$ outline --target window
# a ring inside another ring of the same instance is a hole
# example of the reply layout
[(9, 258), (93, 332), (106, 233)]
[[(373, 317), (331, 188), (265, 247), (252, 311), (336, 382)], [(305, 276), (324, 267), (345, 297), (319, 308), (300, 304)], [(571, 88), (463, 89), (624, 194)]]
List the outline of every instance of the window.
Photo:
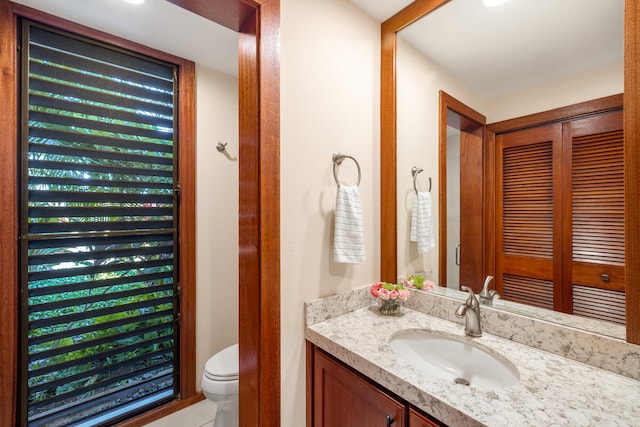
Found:
[(23, 20), (22, 55), (22, 132), (20, 229), (21, 317), (21, 424), (37, 425), (108, 425), (175, 398), (178, 393), (179, 248), (178, 243), (178, 144), (176, 136), (177, 108), (177, 67), (175, 66)]

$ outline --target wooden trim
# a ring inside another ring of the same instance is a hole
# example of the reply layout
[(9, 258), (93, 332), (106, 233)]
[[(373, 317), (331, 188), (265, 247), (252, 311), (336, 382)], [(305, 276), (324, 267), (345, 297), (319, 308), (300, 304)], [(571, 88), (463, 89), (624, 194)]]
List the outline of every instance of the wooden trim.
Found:
[(447, 287), (447, 234), (448, 230), (446, 218), (447, 218), (447, 194), (446, 190), (447, 184), (447, 130), (449, 102), (453, 98), (441, 90), (439, 94), (438, 140), (438, 182), (439, 182), (438, 195), (438, 286)]
[(16, 3), (9, 3), (12, 5), (14, 14), (23, 17), (82, 36), (88, 38), (92, 39), (117, 47), (133, 51), (141, 54), (177, 65), (182, 67), (188, 61), (180, 57), (127, 40), (74, 22), (48, 14), (44, 12)]
[(240, 32), (243, 24), (255, 16), (256, 6), (244, 1), (228, 0), (166, 0), (190, 11), (237, 32)]
[(313, 427), (314, 425), (313, 415), (314, 401), (314, 369), (315, 361), (314, 357), (315, 353), (315, 345), (308, 341), (306, 341), (305, 349), (306, 353), (306, 423), (306, 427)]
[(396, 33), (424, 15), (448, 2), (450, 0), (417, 0), (381, 24), (381, 93), (380, 124), (381, 142), (380, 146), (381, 166), (380, 182), (381, 200), (380, 206), (381, 218), (381, 280), (392, 282), (397, 281), (397, 156), (397, 141), (396, 72)]
[(561, 183), (560, 185), (561, 211), (560, 221), (561, 225), (561, 240), (560, 245), (563, 262), (562, 263), (560, 276), (562, 280), (559, 292), (554, 295), (554, 298), (562, 300), (562, 312), (573, 314), (573, 250), (572, 246), (573, 236), (572, 209), (573, 187), (572, 189), (573, 153), (571, 127), (567, 124), (562, 126), (562, 152), (561, 156), (562, 168), (568, 172), (560, 175)]
[(485, 276), (494, 276), (494, 287), (496, 284), (495, 280), (496, 270), (496, 177), (495, 173), (496, 167), (496, 134), (485, 125), (484, 134), (484, 203), (484, 229), (483, 233), (484, 249), (484, 272)]
[(397, 279), (397, 259), (398, 255), (397, 238), (397, 165), (396, 140), (397, 136), (396, 128), (397, 122), (396, 87), (395, 83), (396, 77), (395, 61), (396, 41), (396, 29), (391, 27), (386, 22), (382, 24), (381, 37), (381, 128), (380, 163), (381, 219), (381, 280), (394, 283)]
[(576, 119), (585, 116), (602, 113), (623, 108), (623, 93), (609, 96), (579, 103), (542, 112), (497, 122), (487, 125), (492, 131), (497, 134), (563, 121)]
[(158, 408), (148, 411), (141, 415), (116, 425), (119, 427), (136, 427), (143, 426), (178, 411), (188, 407), (201, 401), (207, 399), (202, 392), (201, 392), (191, 396), (191, 397), (173, 401)]
[[(445, 92), (441, 90), (439, 92), (441, 99), (442, 103), (446, 108), (451, 110), (468, 119), (480, 125), (486, 124), (486, 117)], [(446, 114), (445, 116), (445, 121), (446, 119)], [(445, 124), (446, 127), (446, 120)]]
[(18, 221), (17, 210), (18, 202), (17, 161), (18, 157), (17, 130), (18, 126), (16, 53), (17, 49), (16, 28), (11, 5), (8, 0), (0, 0), (0, 98), (3, 104), (0, 110), (0, 181), (3, 187), (0, 193), (0, 204), (3, 214), (0, 223), (0, 289), (0, 340), (2, 347), (0, 354), (0, 426), (12, 426), (16, 424), (18, 369), (18, 311)]
[(625, 159), (625, 230), (626, 300), (626, 323), (627, 341), (636, 344), (640, 344), (640, 280), (640, 214), (640, 108), (639, 104), (640, 96), (640, 5), (637, 0), (625, 0), (625, 7), (624, 88), (625, 92), (624, 119)]
[[(463, 117), (465, 123), (460, 125), (460, 131), (463, 132), (467, 129), (471, 129), (481, 127), (486, 124), (486, 117), (440, 89), (439, 94), (438, 144), (439, 169), (438, 214), (438, 271), (439, 275), (438, 282), (440, 286), (447, 287), (447, 196), (446, 187), (447, 189), (447, 152), (446, 148), (447, 142), (448, 109)], [(468, 284), (468, 286), (480, 286), (480, 284)], [(485, 144), (484, 139), (481, 143)]]
[(280, 223), (279, 150), (279, 38), (280, 0), (265, 0), (256, 11), (254, 19), (246, 21), (241, 30), (239, 56), (240, 146), (239, 158), (240, 194), (239, 254), (240, 272), (240, 328), (239, 335), (240, 357), (240, 425), (245, 427), (261, 425), (280, 425)]
[(559, 124), (553, 127), (552, 157), (553, 161), (552, 169), (553, 173), (553, 195), (559, 195), (560, 200), (553, 196), (553, 252), (552, 263), (554, 290), (554, 311), (567, 312), (566, 304), (567, 302), (563, 297), (562, 281), (563, 275), (563, 265), (566, 261), (563, 257), (563, 235), (564, 231), (563, 216), (563, 202), (562, 198), (563, 186), (563, 181), (565, 166), (563, 153), (562, 132), (563, 125)]
[(179, 244), (180, 286), (181, 290), (180, 301), (180, 355), (180, 386), (180, 399), (190, 398), (196, 394), (196, 304), (196, 145), (196, 130), (195, 63), (184, 60), (179, 65), (179, 105), (178, 109), (179, 165), (179, 180), (181, 188), (179, 203)]
[(416, 0), (382, 23), (383, 27), (387, 26), (387, 30), (393, 32), (393, 35), (404, 28), (416, 21), (425, 15), (435, 10), (451, 0)]

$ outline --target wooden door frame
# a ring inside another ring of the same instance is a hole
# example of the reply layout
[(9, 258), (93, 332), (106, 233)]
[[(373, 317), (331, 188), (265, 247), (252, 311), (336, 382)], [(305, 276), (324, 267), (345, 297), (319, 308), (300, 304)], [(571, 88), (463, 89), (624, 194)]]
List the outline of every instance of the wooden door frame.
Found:
[[(245, 427), (263, 425), (276, 426), (280, 424), (280, 244), (279, 129), (280, 117), (279, 50), (280, 0), (171, 0), (176, 4), (240, 33), (239, 45), (240, 203), (239, 246), (240, 286), (239, 293), (240, 315), (239, 323), (240, 365), (240, 424)], [(0, 142), (0, 156), (5, 161), (0, 169), (0, 180), (4, 187), (0, 194), (0, 205), (5, 213), (0, 221), (0, 284), (17, 283), (18, 271), (17, 231), (18, 223), (16, 212), (17, 202), (17, 151), (13, 141), (17, 141), (16, 38), (12, 3), (8, 0), (0, 0), (0, 69), (0, 91), (4, 104), (0, 112)], [(0, 355), (0, 365), (8, 367), (0, 372), (0, 427), (15, 425), (17, 392), (17, 357), (18, 325), (17, 318), (18, 286), (0, 286), (0, 319), (2, 326), (0, 334), (5, 345)], [(160, 411), (153, 416), (133, 421), (130, 425), (140, 425), (162, 415)]]
[[(439, 90), (438, 144), (439, 166), (438, 221), (438, 265), (439, 285), (447, 288), (447, 191), (447, 171), (446, 167), (447, 163), (447, 141), (448, 111), (458, 114), (464, 122), (459, 126), (461, 134), (466, 127), (477, 125), (480, 128), (484, 128), (486, 124), (486, 117), (442, 90)], [(486, 151), (486, 141), (482, 137), (483, 153)], [(483, 284), (465, 284), (468, 286), (480, 286)], [(484, 163), (486, 163), (483, 158), (483, 169), (486, 170)]]

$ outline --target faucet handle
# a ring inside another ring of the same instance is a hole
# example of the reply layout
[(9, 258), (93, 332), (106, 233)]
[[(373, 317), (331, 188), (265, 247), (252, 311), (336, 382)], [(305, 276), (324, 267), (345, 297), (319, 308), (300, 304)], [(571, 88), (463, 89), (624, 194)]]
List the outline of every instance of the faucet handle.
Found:
[(465, 286), (461, 286), (460, 289), (469, 293), (469, 295), (465, 303), (466, 304), (470, 306), (475, 306), (479, 305), (479, 303), (475, 295), (473, 290), (469, 287)]
[(490, 292), (488, 288), (491, 281), (493, 281), (494, 277), (490, 275), (486, 277), (484, 282), (483, 287), (479, 295), (484, 298), (490, 298), (489, 294)]

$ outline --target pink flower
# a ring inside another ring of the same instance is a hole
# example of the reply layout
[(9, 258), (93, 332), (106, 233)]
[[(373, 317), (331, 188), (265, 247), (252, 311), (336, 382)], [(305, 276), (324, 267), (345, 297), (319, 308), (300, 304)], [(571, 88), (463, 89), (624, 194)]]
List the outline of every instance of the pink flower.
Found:
[(401, 284), (405, 287), (414, 287), (414, 281), (406, 278), (401, 278)]
[(423, 286), (423, 290), (428, 290), (435, 289), (436, 287), (435, 283), (433, 281), (429, 280), (425, 280)]
[(384, 288), (380, 288), (377, 293), (377, 297), (382, 299), (383, 300), (388, 300), (390, 297), (390, 291)]
[(370, 291), (372, 296), (377, 297), (378, 297), (378, 293), (381, 288), (382, 288), (382, 283), (377, 283), (373, 285), (372, 286)]
[(382, 301), (386, 301), (400, 299), (401, 301), (405, 301), (410, 297), (410, 292), (403, 285), (384, 282), (378, 282), (371, 285), (370, 292), (373, 297), (377, 298)]
[(408, 290), (407, 289), (403, 289), (398, 291), (398, 296), (402, 301), (406, 301), (409, 298), (410, 294)]

